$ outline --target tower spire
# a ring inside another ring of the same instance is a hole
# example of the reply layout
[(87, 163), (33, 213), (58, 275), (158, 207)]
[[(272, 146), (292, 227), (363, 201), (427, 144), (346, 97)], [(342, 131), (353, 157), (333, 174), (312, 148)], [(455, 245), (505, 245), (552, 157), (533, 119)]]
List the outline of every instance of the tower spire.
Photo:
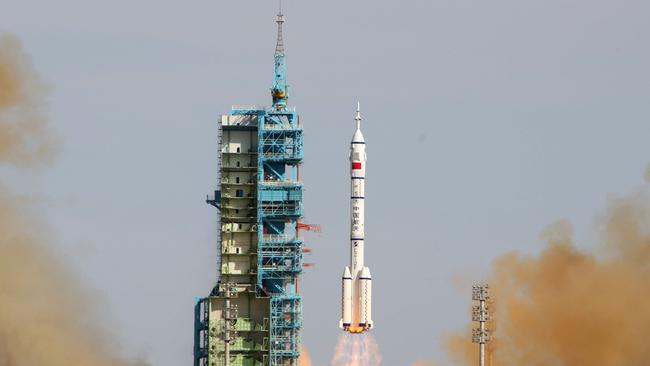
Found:
[(277, 33), (277, 38), (274, 59), (274, 82), (271, 91), (273, 102), (273, 109), (279, 111), (285, 110), (288, 96), (286, 81), (286, 63), (285, 52), (282, 29), (285, 19), (282, 10), (281, 0), (280, 2), (278, 13), (276, 18), (276, 22), (278, 26)]
[(278, 13), (276, 19), (276, 23), (278, 24), (277, 37), (275, 56), (281, 55), (284, 56), (284, 47), (282, 31), (282, 26), (284, 22), (285, 21), (284, 16), (282, 13), (282, 9), (281, 0), (280, 3)]

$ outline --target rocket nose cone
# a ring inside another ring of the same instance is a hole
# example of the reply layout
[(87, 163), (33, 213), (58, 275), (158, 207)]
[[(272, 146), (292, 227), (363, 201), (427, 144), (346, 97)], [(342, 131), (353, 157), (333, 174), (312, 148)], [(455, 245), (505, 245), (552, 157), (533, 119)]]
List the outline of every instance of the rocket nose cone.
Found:
[(366, 278), (371, 278), (371, 274), (369, 268), (364, 266), (361, 272), (360, 276)]
[(356, 130), (353, 136), (352, 141), (354, 143), (361, 143), (365, 142), (363, 135), (360, 129), (356, 129)]
[(345, 269), (343, 275), (344, 278), (351, 278), (351, 273), (349, 267), (345, 267)]

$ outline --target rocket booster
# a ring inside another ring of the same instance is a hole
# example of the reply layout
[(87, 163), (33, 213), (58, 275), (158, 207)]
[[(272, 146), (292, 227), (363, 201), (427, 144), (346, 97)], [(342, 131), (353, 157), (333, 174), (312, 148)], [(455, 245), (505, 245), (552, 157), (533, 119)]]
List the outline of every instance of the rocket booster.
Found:
[(339, 326), (345, 331), (352, 333), (361, 333), (372, 328), (373, 324), (371, 316), (371, 287), (372, 281), (369, 268), (364, 266), (365, 228), (365, 193), (366, 149), (365, 141), (360, 128), (361, 120), (359, 102), (355, 118), (356, 128), (350, 145), (351, 181), (351, 199), (350, 218), (351, 222), (350, 233), (350, 265), (345, 268), (342, 279), (342, 318)]

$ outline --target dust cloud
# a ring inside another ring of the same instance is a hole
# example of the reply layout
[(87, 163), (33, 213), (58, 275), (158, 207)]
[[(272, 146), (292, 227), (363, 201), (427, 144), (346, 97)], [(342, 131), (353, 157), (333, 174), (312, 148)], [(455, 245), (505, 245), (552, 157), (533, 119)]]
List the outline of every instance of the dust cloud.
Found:
[[(33, 199), (14, 196), (4, 181), (0, 186), (0, 366), (113, 366), (144, 365), (143, 362), (125, 360), (119, 356), (119, 346), (104, 328), (108, 319), (97, 310), (101, 305), (82, 286), (76, 274), (69, 269), (65, 261), (50, 244), (50, 234), (45, 223), (37, 215)], [(56, 150), (56, 139), (51, 136), (43, 108), (46, 89), (26, 56), (18, 39), (11, 35), (0, 34), (0, 168), (13, 167), (36, 167), (51, 161)]]
[[(587, 250), (576, 245), (571, 224), (564, 220), (547, 228), (541, 235), (546, 244), (540, 255), (528, 256), (513, 252), (500, 257), (494, 263), (489, 282), (491, 286), (494, 342), (489, 345), (491, 365), (508, 366), (590, 365), (613, 366), (646, 366), (650, 357), (650, 347), (647, 340), (650, 335), (650, 221), (650, 196), (646, 188), (630, 196), (610, 200), (605, 213), (597, 218), (601, 242)], [(448, 352), (457, 365), (474, 365), (477, 359), (477, 347), (469, 342), (469, 330), (467, 334), (450, 337), (447, 343)]]
[(10, 164), (16, 166), (36, 166), (51, 162), (57, 150), (57, 140), (49, 130), (46, 117), (44, 99), (48, 89), (33, 68), (18, 39), (14, 36), (6, 34), (0, 34), (0, 164)]

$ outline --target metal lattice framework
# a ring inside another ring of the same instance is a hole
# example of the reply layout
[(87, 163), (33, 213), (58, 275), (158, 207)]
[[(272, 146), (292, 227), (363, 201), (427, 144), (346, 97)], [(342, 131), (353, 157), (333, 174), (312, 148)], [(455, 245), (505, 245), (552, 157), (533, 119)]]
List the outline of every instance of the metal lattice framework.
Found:
[(298, 124), (298, 117), (295, 112), (285, 111), (272, 111), (267, 113), (259, 128), (258, 163), (258, 223), (264, 229), (258, 232), (258, 263), (257, 283), (259, 294), (271, 296), (270, 310), (271, 314), (270, 334), (271, 344), (269, 355), (271, 365), (297, 365), (299, 354), (299, 337), (301, 325), (301, 299), (297, 292), (296, 283), (297, 277), (302, 271), (302, 254), (303, 242), (297, 239), (297, 226), (302, 214), (302, 185), (298, 178), (299, 165), (302, 161), (302, 129)]
[(207, 298), (199, 298), (195, 300), (194, 315), (194, 366), (203, 366), (207, 365), (207, 359), (208, 353), (207, 346), (208, 338), (207, 340), (208, 322), (208, 313)]
[(301, 297), (298, 293), (297, 279), (303, 268), (303, 241), (297, 237), (300, 230), (313, 230), (317, 227), (299, 223), (303, 214), (303, 187), (299, 177), (299, 168), (303, 158), (303, 131), (294, 108), (287, 108), (286, 62), (282, 26), (285, 18), (280, 12), (277, 17), (278, 31), (274, 63), (274, 78), (271, 90), (273, 105), (269, 109), (254, 105), (234, 107), (228, 116), (223, 116), (219, 128), (219, 188), (205, 201), (219, 209), (219, 278), (209, 297), (197, 300), (195, 307), (195, 329), (194, 366), (299, 366), (302, 313)]
[(271, 316), (270, 339), (270, 365), (297, 365), (299, 357), (300, 335), (302, 310), (301, 297), (298, 295), (284, 295), (271, 298)]

